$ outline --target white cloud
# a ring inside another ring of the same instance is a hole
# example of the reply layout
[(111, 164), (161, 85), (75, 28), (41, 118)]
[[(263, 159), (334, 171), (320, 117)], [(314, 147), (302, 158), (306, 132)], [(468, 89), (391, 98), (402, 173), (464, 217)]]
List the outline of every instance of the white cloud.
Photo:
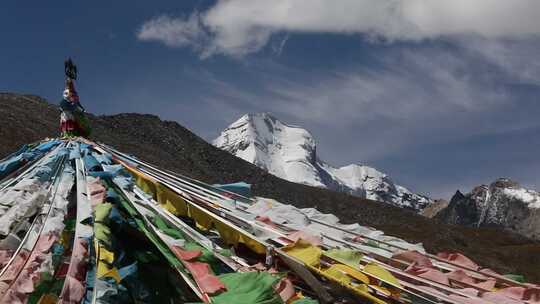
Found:
[(141, 40), (148, 41), (159, 41), (168, 46), (175, 47), (179, 47), (190, 46), (196, 49), (200, 49), (207, 39), (207, 34), (200, 23), (200, 16), (195, 12), (188, 18), (174, 18), (164, 15), (151, 20), (144, 23), (137, 33), (137, 37)]
[(350, 34), (363, 33), (375, 38), (394, 40), (416, 40), (451, 35), (473, 34), (490, 38), (513, 37), (521, 37), (540, 34), (540, 0), (454, 0), (450, 1), (428, 0), (292, 0), (220, 0), (203, 13), (196, 12), (186, 18), (157, 17), (144, 23), (138, 33), (139, 39), (160, 41), (170, 46), (192, 46), (204, 56), (220, 53), (235, 56), (240, 56), (257, 51), (267, 44), (272, 34), (280, 32), (320, 32)]

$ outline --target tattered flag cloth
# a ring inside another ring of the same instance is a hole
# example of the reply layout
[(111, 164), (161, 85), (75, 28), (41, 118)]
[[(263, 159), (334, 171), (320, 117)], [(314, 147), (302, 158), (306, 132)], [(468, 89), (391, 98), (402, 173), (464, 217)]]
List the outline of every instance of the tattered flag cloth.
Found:
[(81, 139), (47, 141), (26, 146), (0, 161), (0, 303), (168, 303), (309, 304), (321, 302), (374, 303), (540, 303), (540, 286), (526, 283), (519, 275), (504, 276), (481, 266), (460, 253), (446, 252), (435, 255), (427, 254), (420, 244), (411, 244), (369, 227), (341, 224), (337, 217), (309, 208), (301, 209), (264, 198), (251, 198), (245, 184), (211, 186), (189, 178), (169, 173), (110, 148)]

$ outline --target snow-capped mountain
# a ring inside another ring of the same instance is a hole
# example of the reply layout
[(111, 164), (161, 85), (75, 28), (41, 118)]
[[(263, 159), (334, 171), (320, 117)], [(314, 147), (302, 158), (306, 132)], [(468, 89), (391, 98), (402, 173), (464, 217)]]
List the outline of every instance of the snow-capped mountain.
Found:
[(300, 127), (286, 124), (267, 113), (260, 113), (256, 114), (246, 114), (223, 131), (220, 136), (213, 141), (214, 145), (260, 167), (277, 176), (290, 181), (352, 194), (352, 195), (385, 202), (418, 211), (431, 203), (430, 199), (424, 196), (416, 194), (401, 186), (394, 184), (388, 175), (368, 166), (353, 164), (339, 168), (335, 168), (318, 159), (316, 152), (316, 144), (312, 135), (306, 130)]
[(497, 227), (511, 230), (534, 239), (540, 240), (540, 193), (532, 190), (525, 189), (516, 182), (506, 178), (502, 178), (497, 180), (489, 185), (483, 185), (476, 187), (469, 193), (465, 195), (458, 191), (452, 198), (448, 206), (436, 214), (435, 217), (447, 223), (458, 224), (475, 227), (484, 226)]

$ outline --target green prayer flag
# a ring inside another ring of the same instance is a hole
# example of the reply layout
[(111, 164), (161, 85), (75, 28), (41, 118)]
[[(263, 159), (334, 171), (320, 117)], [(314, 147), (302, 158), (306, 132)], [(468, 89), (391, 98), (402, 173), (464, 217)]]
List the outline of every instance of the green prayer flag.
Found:
[(525, 279), (523, 275), (510, 274), (506, 274), (503, 276), (509, 279), (514, 280), (514, 281), (522, 283), (526, 283)]
[(332, 249), (327, 251), (323, 254), (334, 259), (346, 265), (347, 265), (351, 266), (355, 268), (359, 265), (361, 260), (363, 256), (363, 254), (355, 250), (347, 249)]
[(284, 304), (278, 293), (274, 290), (274, 286), (278, 283), (282, 276), (268, 273), (266, 272), (247, 272), (245, 273), (233, 273), (221, 275), (219, 277), (220, 281), (223, 282), (227, 289), (227, 291), (211, 298), (214, 304), (229, 304), (233, 303), (238, 304)]
[(160, 216), (156, 216), (152, 218), (152, 223), (162, 232), (171, 237), (175, 239), (183, 239), (185, 238), (182, 232), (176, 228), (170, 227)]

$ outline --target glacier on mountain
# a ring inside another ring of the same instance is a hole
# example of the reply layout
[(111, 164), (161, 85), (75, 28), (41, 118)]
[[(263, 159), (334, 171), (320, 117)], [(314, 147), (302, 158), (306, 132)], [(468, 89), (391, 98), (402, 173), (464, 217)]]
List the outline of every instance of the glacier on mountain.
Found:
[(283, 123), (268, 113), (259, 113), (255, 114), (246, 114), (226, 128), (213, 142), (215, 146), (231, 153), (236, 156), (256, 165), (279, 177), (289, 181), (351, 194), (357, 196), (388, 203), (398, 206), (419, 211), (432, 202), (428, 197), (413, 193), (404, 187), (395, 184), (389, 176), (369, 166), (354, 164), (336, 168), (319, 159), (316, 153), (316, 144), (312, 135), (306, 130), (300, 127)]

